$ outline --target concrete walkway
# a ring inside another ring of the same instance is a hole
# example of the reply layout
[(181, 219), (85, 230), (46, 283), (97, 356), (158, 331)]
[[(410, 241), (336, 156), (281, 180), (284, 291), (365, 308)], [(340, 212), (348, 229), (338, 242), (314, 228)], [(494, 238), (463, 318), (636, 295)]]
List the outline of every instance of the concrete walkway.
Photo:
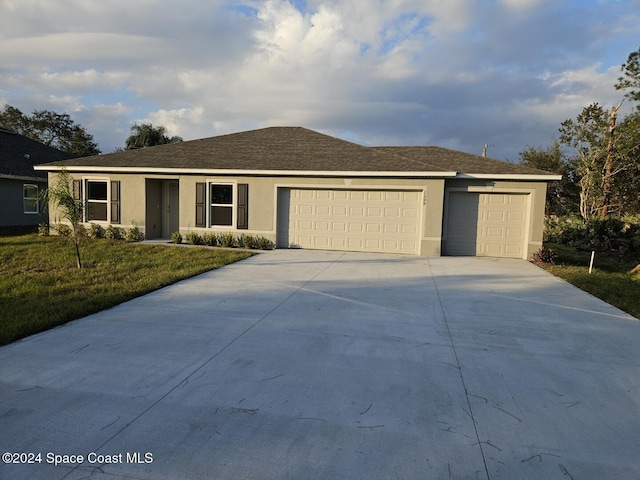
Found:
[(0, 348), (0, 452), (32, 453), (9, 460), (32, 460), (26, 465), (0, 463), (0, 479), (66, 479), (70, 480), (175, 479), (636, 479), (640, 478), (640, 322), (524, 261), (471, 258), (425, 258), (336, 252), (275, 250), (174, 285), (109, 310)]

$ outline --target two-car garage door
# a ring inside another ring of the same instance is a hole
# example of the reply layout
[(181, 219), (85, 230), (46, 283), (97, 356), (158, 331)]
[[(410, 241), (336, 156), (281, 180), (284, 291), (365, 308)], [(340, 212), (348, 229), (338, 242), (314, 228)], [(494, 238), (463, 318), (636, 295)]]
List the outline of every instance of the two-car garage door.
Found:
[(279, 188), (278, 193), (278, 246), (284, 247), (417, 254), (419, 245), (422, 191), (388, 190), (344, 190)]

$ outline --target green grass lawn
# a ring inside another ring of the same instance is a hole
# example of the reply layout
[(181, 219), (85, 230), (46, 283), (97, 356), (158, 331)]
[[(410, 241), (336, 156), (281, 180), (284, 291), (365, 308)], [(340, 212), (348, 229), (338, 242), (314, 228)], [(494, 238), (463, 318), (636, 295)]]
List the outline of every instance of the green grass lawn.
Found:
[(83, 269), (77, 269), (73, 247), (68, 239), (57, 237), (40, 237), (34, 234), (0, 236), (0, 346), (21, 338), (110, 307), (183, 279), (244, 259), (252, 255), (250, 251), (220, 249), (205, 247), (188, 248), (166, 245), (152, 245), (129, 243), (119, 240), (93, 239), (83, 239), (81, 246)]
[(544, 245), (555, 250), (560, 254), (555, 265), (547, 264), (540, 264), (540, 266), (554, 275), (567, 281), (581, 289), (640, 319), (640, 272), (632, 273), (633, 268), (640, 263), (640, 258), (634, 257), (623, 258), (615, 254), (603, 253), (596, 253), (593, 272), (588, 274), (591, 252), (579, 251), (572, 247), (554, 244)]

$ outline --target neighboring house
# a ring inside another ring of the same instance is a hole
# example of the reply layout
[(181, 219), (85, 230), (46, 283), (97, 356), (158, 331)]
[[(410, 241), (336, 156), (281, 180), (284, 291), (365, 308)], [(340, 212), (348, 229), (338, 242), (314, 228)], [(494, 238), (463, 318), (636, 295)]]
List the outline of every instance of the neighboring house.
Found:
[(41, 191), (47, 187), (47, 174), (43, 171), (34, 171), (34, 165), (58, 160), (69, 159), (73, 156), (6, 129), (0, 127), (0, 227), (11, 226), (33, 226), (45, 221), (47, 216), (39, 199)]
[(170, 238), (172, 232), (229, 232), (265, 236), (282, 248), (292, 247), (411, 254), (427, 256), (450, 255), (475, 255), (526, 258), (541, 247), (547, 182), (561, 177), (540, 170), (437, 147), (365, 147), (300, 127), (274, 127), (179, 143), (57, 162), (35, 168), (53, 175), (63, 167), (73, 176), (76, 195), (86, 206), (86, 222), (126, 227), (136, 223), (149, 239)]

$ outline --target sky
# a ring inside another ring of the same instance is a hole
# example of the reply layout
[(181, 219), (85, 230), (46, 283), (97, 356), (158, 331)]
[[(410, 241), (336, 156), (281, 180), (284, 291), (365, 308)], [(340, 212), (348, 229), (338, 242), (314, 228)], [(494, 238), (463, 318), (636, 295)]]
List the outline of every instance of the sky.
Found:
[(479, 154), (486, 144), (489, 157), (517, 162), (525, 147), (546, 148), (557, 138), (559, 125), (595, 101), (608, 108), (619, 103), (623, 95), (613, 87), (629, 54), (640, 48), (640, 0), (80, 0), (0, 0), (0, 108), (9, 103), (26, 114), (43, 109), (68, 114), (92, 135), (104, 154), (123, 147), (133, 122), (166, 126), (170, 136), (178, 135), (188, 140), (272, 126), (301, 126), (364, 145), (433, 145)]

